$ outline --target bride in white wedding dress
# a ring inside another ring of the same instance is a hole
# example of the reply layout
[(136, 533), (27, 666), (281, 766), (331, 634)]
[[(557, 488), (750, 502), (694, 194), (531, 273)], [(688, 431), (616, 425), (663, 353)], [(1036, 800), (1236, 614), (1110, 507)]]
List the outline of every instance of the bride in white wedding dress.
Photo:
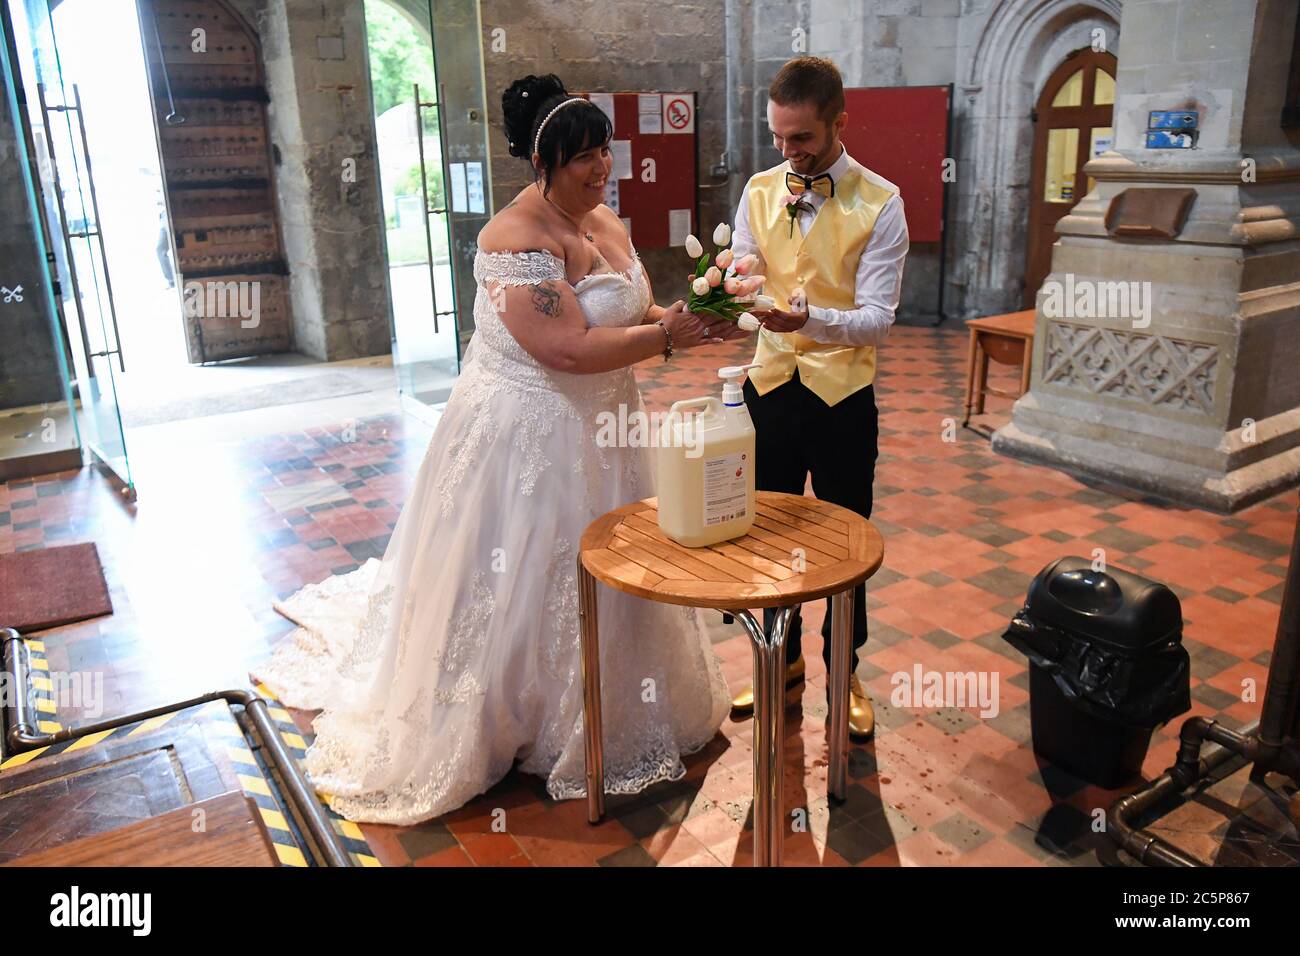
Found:
[[(382, 560), (303, 589), (276, 606), (300, 625), (254, 674), (287, 706), (324, 710), (314, 720), (315, 741), (306, 754), (306, 773), (336, 811), (352, 821), (411, 824), (454, 810), (499, 781), (514, 765), (545, 778), (548, 794), (557, 799), (586, 796), (576, 566), (578, 541), (589, 522), (617, 506), (655, 494), (649, 449), (599, 446), (600, 413), (643, 408), (630, 365), (652, 356), (742, 335), (733, 326), (711, 330), (679, 302), (667, 310), (654, 306), (648, 281), (620, 219), (601, 202), (611, 165), (609, 121), (594, 104), (568, 97), (556, 76), (528, 76), (502, 95), (512, 154), (532, 159), (537, 179), (483, 229), (476, 261), (475, 336)], [(658, 604), (604, 590), (599, 603), (606, 791), (627, 794), (686, 773), (681, 757), (700, 748), (719, 730), (730, 696), (697, 611)]]

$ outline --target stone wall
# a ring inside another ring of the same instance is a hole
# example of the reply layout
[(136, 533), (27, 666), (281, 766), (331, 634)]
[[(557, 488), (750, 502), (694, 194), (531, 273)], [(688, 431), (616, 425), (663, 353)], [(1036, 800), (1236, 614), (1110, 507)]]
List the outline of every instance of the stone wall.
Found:
[[(841, 68), (847, 87), (877, 87), (947, 85), (957, 80), (957, 45), (961, 0), (877, 0), (871, 3), (813, 0), (809, 52), (830, 58)], [(940, 243), (912, 243), (906, 263), (899, 317), (936, 315), (939, 305)], [(959, 311), (950, 295), (944, 311)], [(950, 202), (950, 217), (956, 206)]]
[[(1069, 52), (1090, 46), (1095, 28), (1104, 31), (1108, 50), (1118, 54), (1120, 0), (863, 0), (813, 0), (809, 52), (829, 57), (842, 68), (847, 86), (909, 86), (954, 84), (950, 154), (956, 161), (956, 181), (949, 186), (945, 314), (967, 318), (1019, 309), (1025, 268), (1033, 135), (1030, 112), (1047, 77)], [(940, 245), (914, 244), (907, 260), (900, 315), (933, 314), (938, 304)]]
[[(358, 0), (241, 0), (233, 5), (250, 21), (260, 38), (270, 100), (269, 117), (271, 139), (277, 159), (276, 189), (288, 268), (295, 349), (315, 358), (332, 361), (387, 353), (391, 347), (384, 255), (384, 221), (377, 179), (371, 97), (366, 59), (363, 6)], [(345, 182), (342, 174), (344, 159), (356, 160), (356, 182)]]
[[(636, 0), (482, 0), (481, 13), (494, 205), (502, 209), (533, 177), (526, 161), (509, 156), (501, 112), (501, 94), (516, 78), (531, 73), (556, 72), (571, 91), (695, 90), (698, 94), (698, 158), (700, 174), (700, 222), (709, 230), (715, 222), (732, 220), (727, 180), (709, 175), (724, 150), (726, 101), (723, 8), (706, 2), (674, 2), (649, 5)], [(664, 305), (685, 294), (683, 250), (641, 250), (658, 301)], [(493, 51), (490, 39), (495, 28), (504, 30), (504, 50)]]

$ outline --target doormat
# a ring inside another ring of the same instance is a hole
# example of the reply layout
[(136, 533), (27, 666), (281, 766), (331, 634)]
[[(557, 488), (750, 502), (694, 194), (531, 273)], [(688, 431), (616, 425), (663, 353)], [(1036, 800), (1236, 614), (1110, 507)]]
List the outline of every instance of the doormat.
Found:
[(79, 544), (0, 554), (0, 627), (11, 627), (23, 634), (112, 613), (113, 609), (96, 546), (91, 542)]
[(155, 399), (137, 402), (131, 399), (124, 399), (121, 409), (123, 424), (130, 429), (204, 417), (365, 393), (375, 389), (371, 381), (341, 372), (319, 373), (227, 391), (195, 394), (160, 401)]

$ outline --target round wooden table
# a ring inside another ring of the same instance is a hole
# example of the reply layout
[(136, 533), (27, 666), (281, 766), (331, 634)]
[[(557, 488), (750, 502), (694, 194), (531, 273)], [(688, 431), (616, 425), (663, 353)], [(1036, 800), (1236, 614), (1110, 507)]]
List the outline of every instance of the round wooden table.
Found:
[[(590, 822), (597, 823), (604, 815), (603, 762), (596, 581), (628, 594), (668, 604), (713, 608), (736, 616), (751, 639), (755, 677), (754, 740), (754, 864), (760, 866), (779, 865), (782, 836), (782, 742), (784, 733), (785, 645), (790, 618), (799, 603), (828, 597), (832, 599), (832, 644), (828, 694), (830, 715), (828, 788), (832, 797), (844, 799), (848, 749), (849, 678), (854, 589), (879, 569), (883, 558), (883, 539), (868, 520), (847, 509), (811, 497), (759, 491), (754, 525), (746, 536), (704, 548), (687, 548), (666, 537), (657, 525), (657, 499), (651, 498), (621, 507), (594, 521), (583, 535), (577, 564), (581, 629), (588, 812)], [(768, 634), (751, 611), (756, 608), (778, 608)]]

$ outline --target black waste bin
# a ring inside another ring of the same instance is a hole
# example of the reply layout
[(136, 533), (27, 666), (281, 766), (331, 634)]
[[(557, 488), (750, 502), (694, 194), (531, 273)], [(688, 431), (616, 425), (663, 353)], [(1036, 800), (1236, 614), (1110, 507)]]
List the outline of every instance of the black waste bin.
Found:
[(1117, 567), (1098, 572), (1085, 557), (1064, 557), (1044, 568), (1031, 583), (1024, 607), (1012, 621), (1003, 638), (1029, 657), (1031, 727), (1035, 754), (1085, 780), (1111, 790), (1122, 786), (1139, 774), (1154, 729), (1190, 708), (1190, 662), (1183, 644), (1180, 600), (1168, 587)]

